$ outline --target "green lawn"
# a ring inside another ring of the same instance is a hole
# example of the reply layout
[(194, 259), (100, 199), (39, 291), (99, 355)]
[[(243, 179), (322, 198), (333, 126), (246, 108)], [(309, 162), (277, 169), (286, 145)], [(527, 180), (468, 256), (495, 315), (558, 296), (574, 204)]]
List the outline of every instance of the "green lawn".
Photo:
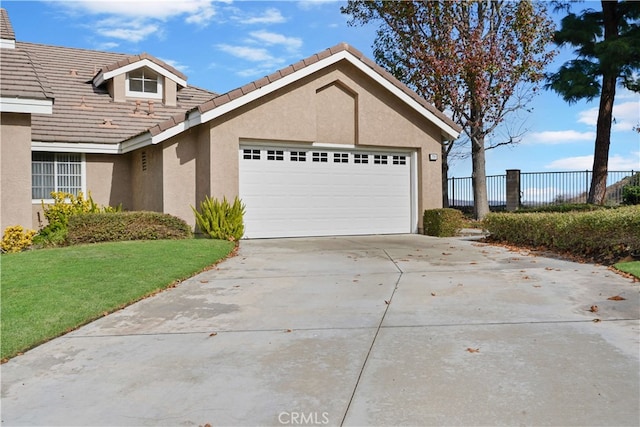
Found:
[(169, 286), (178, 281), (189, 277), (228, 255), (235, 246), (231, 242), (206, 239), (187, 239), (181, 240), (136, 241), (84, 245), (61, 248), (37, 250), (0, 256), (1, 282), (1, 359), (6, 359), (69, 331)]
[(636, 277), (640, 279), (640, 261), (634, 261), (630, 262), (625, 262), (619, 263), (614, 265), (614, 267), (621, 271), (631, 274)]

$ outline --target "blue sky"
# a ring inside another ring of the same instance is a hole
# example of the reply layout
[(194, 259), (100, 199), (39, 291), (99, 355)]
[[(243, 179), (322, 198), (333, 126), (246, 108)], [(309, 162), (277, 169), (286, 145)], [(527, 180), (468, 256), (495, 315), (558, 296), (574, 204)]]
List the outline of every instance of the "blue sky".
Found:
[[(339, 13), (343, 2), (321, 0), (311, 1), (238, 1), (180, 0), (116, 1), (83, 0), (77, 1), (20, 1), (2, 0), (2, 5), (8, 12), (18, 40), (39, 43), (134, 54), (146, 52), (171, 64), (187, 75), (189, 84), (222, 93), (245, 84), (340, 42), (347, 42), (371, 58), (376, 26), (352, 27), (346, 25), (349, 17)], [(520, 144), (487, 151), (487, 174), (502, 174), (507, 169), (520, 169), (525, 172), (582, 170), (591, 169), (598, 101), (569, 105), (553, 92), (542, 91), (530, 105), (534, 111), (513, 118), (512, 127), (527, 130)], [(640, 135), (631, 129), (640, 122), (640, 95), (619, 89), (614, 110), (615, 122), (611, 138), (609, 170), (640, 170)], [(470, 159), (455, 159), (449, 176), (471, 176)], [(565, 49), (548, 69), (556, 70), (560, 64), (573, 57), (572, 52)], [(578, 7), (599, 9), (599, 2), (583, 2)]]

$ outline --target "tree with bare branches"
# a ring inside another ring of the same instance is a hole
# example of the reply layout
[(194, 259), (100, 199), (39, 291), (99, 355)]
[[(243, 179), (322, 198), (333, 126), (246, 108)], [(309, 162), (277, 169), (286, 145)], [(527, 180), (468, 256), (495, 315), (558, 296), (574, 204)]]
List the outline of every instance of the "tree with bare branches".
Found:
[[(351, 16), (350, 25), (376, 22), (380, 24), (374, 44), (374, 55), (377, 62), (439, 109), (450, 112), (453, 120), (460, 124), (470, 142), (473, 173), (474, 212), (476, 219), (482, 219), (489, 211), (486, 183), (485, 149), (517, 142), (519, 135), (511, 135), (501, 141), (489, 141), (489, 137), (504, 123), (507, 116), (522, 109), (527, 105), (543, 78), (543, 70), (553, 57), (553, 51), (546, 50), (553, 34), (553, 27), (543, 4), (530, 1), (474, 0), (464, 1), (431, 0), (415, 1), (351, 0), (341, 11)], [(443, 144), (443, 189), (446, 195), (447, 159), (452, 147), (452, 142)]]

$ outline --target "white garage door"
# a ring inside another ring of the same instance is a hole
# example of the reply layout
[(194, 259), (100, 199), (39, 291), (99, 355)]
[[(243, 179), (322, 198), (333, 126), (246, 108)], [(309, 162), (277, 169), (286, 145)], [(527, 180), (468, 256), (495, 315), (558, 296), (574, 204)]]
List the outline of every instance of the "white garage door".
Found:
[(245, 238), (345, 235), (412, 233), (412, 217), (411, 152), (384, 152), (328, 149), (251, 146), (244, 146), (240, 146), (239, 184), (240, 197), (246, 206), (245, 223)]

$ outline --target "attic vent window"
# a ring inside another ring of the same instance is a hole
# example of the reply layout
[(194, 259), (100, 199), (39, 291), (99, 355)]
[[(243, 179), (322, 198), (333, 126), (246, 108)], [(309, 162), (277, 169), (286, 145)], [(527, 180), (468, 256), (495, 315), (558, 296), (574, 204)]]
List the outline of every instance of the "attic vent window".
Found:
[(146, 151), (142, 151), (141, 154), (141, 161), (142, 171), (147, 171), (147, 155)]
[(146, 68), (142, 68), (128, 72), (126, 77), (127, 83), (127, 96), (133, 97), (152, 98), (161, 98), (162, 94), (162, 76)]

